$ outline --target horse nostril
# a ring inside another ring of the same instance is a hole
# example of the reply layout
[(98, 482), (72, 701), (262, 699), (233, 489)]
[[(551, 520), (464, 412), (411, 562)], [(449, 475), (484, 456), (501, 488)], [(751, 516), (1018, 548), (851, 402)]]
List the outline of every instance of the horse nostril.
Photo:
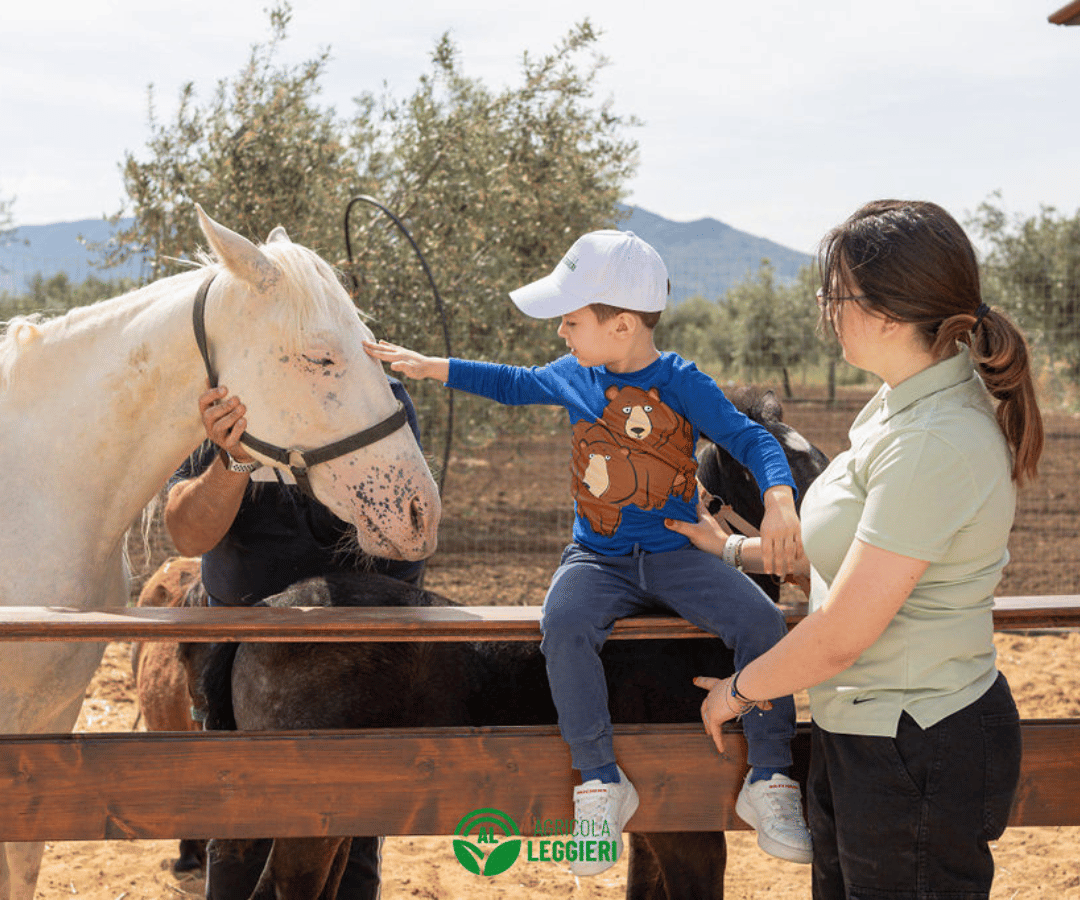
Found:
[(424, 520), (423, 507), (418, 498), (413, 498), (410, 507), (410, 515), (412, 527), (415, 532), (422, 532), (424, 527)]

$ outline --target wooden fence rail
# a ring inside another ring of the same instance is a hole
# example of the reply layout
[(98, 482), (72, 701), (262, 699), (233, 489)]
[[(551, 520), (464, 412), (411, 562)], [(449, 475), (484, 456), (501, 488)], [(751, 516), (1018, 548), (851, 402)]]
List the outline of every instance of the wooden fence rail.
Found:
[[(0, 641), (304, 641), (331, 642), (354, 641), (416, 641), (539, 640), (540, 606), (403, 607), (383, 608), (283, 608), (235, 607), (206, 609), (137, 607), (84, 611), (60, 607), (9, 607), (0, 607)], [(998, 598), (994, 608), (995, 630), (1023, 630), (1080, 626), (1080, 595)], [(617, 621), (612, 639), (703, 638), (711, 636), (678, 617), (644, 615)], [(790, 628), (806, 616), (806, 605), (783, 608)]]
[[(463, 816), (483, 806), (502, 810), (530, 835), (538, 822), (570, 820), (571, 771), (568, 751), (553, 726), (232, 733), (151, 733), (0, 736), (0, 841), (191, 837), (243, 837), (367, 834), (451, 834)], [(222, 609), (206, 610), (124, 609), (84, 612), (52, 608), (0, 608), (0, 640), (217, 640), (336, 641), (539, 639), (537, 607), (475, 607), (432, 609)], [(746, 744), (737, 730), (726, 736), (727, 756), (720, 757), (698, 722), (681, 725), (617, 725), (616, 753), (641, 794), (641, 807), (629, 826), (636, 831), (735, 830), (745, 828), (733, 807), (746, 765)], [(1080, 719), (1025, 720), (1022, 779), (1011, 819), (1013, 825), (1080, 825)], [(1080, 627), (1080, 597), (1001, 598), (994, 609), (998, 630)], [(641, 617), (618, 623), (615, 638), (702, 637), (703, 633), (674, 617)], [(794, 745), (797, 775), (804, 779), (809, 753), (809, 731), (801, 725)], [(805, 610), (788, 610), (789, 624), (799, 621)]]

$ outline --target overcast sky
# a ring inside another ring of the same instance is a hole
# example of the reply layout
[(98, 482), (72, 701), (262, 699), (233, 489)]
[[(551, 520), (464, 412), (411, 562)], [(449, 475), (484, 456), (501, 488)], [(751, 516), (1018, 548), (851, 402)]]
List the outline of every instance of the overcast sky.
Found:
[[(301, 61), (329, 45), (334, 56), (323, 83), (325, 102), (345, 114), (361, 91), (411, 94), (439, 35), (450, 30), (466, 73), (496, 87), (517, 83), (522, 52), (541, 55), (585, 15), (603, 32), (599, 47), (610, 60), (599, 89), (618, 112), (639, 117), (640, 162), (627, 201), (679, 222), (708, 216), (803, 251), (812, 252), (822, 233), (865, 201), (887, 195), (936, 200), (962, 219), (997, 189), (1008, 211), (1029, 216), (1048, 203), (1072, 215), (1080, 206), (1080, 27), (1052, 26), (1046, 18), (1066, 0), (717, 0), (634, 5), (545, 0), (523, 12), (495, 0), (459, 0), (455, 4), (402, 0), (373, 4), (296, 0), (285, 60)], [(13, 197), (16, 225), (94, 218), (119, 211), (124, 200), (118, 166), (125, 151), (142, 152), (147, 140), (147, 86), (153, 82), (159, 117), (169, 119), (181, 84), (191, 80), (205, 103), (219, 78), (235, 76), (253, 44), (267, 37), (266, 0), (191, 0), (174, 6), (135, 0), (50, 0), (7, 4), (0, 29), (0, 199)]]

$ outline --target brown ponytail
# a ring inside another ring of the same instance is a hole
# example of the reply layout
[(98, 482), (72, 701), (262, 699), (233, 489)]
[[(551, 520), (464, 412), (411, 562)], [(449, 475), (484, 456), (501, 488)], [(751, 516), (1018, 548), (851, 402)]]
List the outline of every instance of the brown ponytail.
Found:
[(1030, 367), (1030, 352), (1025, 337), (1004, 312), (989, 307), (977, 323), (974, 314), (958, 314), (942, 322), (930, 351), (940, 357), (956, 340), (970, 345), (972, 358), (990, 394), (998, 401), (996, 414), (999, 425), (1013, 451), (1013, 478), (1019, 482), (1035, 477), (1044, 442), (1043, 426)]
[(857, 281), (863, 305), (894, 320), (916, 325), (936, 358), (945, 358), (959, 341), (970, 345), (972, 358), (991, 395), (997, 400), (997, 420), (1013, 452), (1012, 478), (1020, 482), (1037, 474), (1037, 464), (1043, 448), (1043, 427), (1030, 367), (1030, 355), (1025, 337), (1003, 312), (983, 306), (975, 251), (960, 225), (942, 207), (929, 202), (882, 200), (867, 204), (825, 237), (818, 255), (825, 294), (848, 273)]

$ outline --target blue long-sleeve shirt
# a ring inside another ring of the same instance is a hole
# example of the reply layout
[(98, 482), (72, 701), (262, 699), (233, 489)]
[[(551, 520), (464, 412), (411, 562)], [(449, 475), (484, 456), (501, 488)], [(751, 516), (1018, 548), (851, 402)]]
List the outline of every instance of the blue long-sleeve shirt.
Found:
[(545, 366), (529, 368), (451, 359), (447, 385), (509, 405), (547, 404), (565, 407), (573, 430), (572, 489), (575, 500), (574, 540), (603, 555), (628, 555), (636, 547), (654, 553), (685, 547), (688, 539), (664, 527), (664, 517), (696, 522), (695, 444), (702, 433), (751, 470), (762, 492), (780, 484), (796, 488), (784, 452), (772, 435), (735, 408), (712, 379), (675, 353), (663, 353), (657, 361), (634, 373), (612, 373), (602, 366), (584, 368), (569, 354)]

